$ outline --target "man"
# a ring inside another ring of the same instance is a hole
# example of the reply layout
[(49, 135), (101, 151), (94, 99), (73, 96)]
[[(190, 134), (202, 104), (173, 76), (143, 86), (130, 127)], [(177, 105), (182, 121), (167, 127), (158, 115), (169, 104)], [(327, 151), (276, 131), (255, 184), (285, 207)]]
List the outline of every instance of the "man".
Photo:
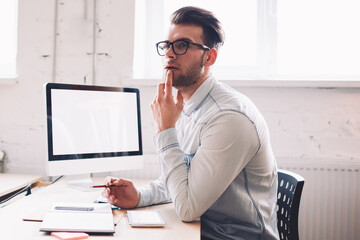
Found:
[[(167, 40), (157, 43), (157, 52), (163, 57), (165, 82), (158, 85), (157, 94), (151, 106), (158, 133), (154, 139), (160, 162), (161, 177), (139, 190), (134, 187), (131, 181), (123, 179), (109, 178), (107, 183), (120, 186), (105, 189), (104, 194), (111, 203), (123, 208), (140, 207), (172, 201), (176, 212), (184, 221), (192, 221), (201, 217), (201, 229), (202, 239), (278, 239), (276, 216), (277, 174), (276, 162), (271, 148), (268, 129), (264, 119), (253, 103), (245, 96), (216, 80), (210, 71), (217, 58), (218, 49), (223, 43), (224, 36), (219, 22), (212, 13), (202, 9), (191, 7), (186, 7), (176, 11), (172, 16), (172, 21)], [(175, 102), (172, 92), (172, 86), (178, 90)]]

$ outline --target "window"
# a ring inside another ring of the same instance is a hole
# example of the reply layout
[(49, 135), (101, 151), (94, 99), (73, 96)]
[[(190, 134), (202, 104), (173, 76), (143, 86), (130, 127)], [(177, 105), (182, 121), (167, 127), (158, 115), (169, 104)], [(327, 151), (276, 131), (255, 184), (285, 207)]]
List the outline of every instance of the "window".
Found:
[(360, 80), (360, 31), (358, 25), (360, 21), (360, 2), (356, 0), (304, 0), (300, 1), (290, 0), (225, 0), (221, 1), (215, 0), (136, 0), (134, 68), (134, 78), (161, 78), (161, 58), (156, 54), (155, 43), (166, 39), (166, 31), (169, 25), (169, 18), (172, 12), (183, 6), (200, 6), (213, 12), (222, 23), (225, 30), (225, 44), (220, 50), (214, 71), (218, 79), (245, 80)]
[[(217, 66), (215, 70), (226, 74), (229, 69), (241, 67), (238, 71), (255, 73), (257, 57), (258, 34), (257, 30), (258, 18), (258, 3), (253, 0), (231, 1), (236, 6), (232, 7), (219, 7), (219, 1), (199, 0), (180, 0), (165, 1), (153, 0), (136, 0), (135, 38), (134, 78), (159, 78), (161, 73), (161, 59), (157, 54), (155, 48), (155, 43), (166, 39), (165, 33), (169, 26), (169, 18), (172, 13), (179, 8), (185, 6), (196, 6), (203, 7), (214, 12), (221, 21), (225, 30), (226, 40), (224, 46), (220, 49), (221, 53), (216, 64)], [(234, 19), (236, 19), (236, 31), (226, 31), (234, 26)], [(235, 63), (234, 59), (235, 54), (237, 60)], [(232, 74), (227, 74), (230, 78)]]
[(0, 78), (14, 78), (16, 75), (16, 66), (17, 44), (17, 9), (18, 5), (16, 0), (8, 0), (6, 1), (0, 1), (0, 27), (1, 31), (0, 36)]
[(312, 0), (292, 1), (278, 0), (277, 17), (277, 26), (278, 30), (277, 39), (277, 67), (276, 71), (278, 74), (291, 75), (298, 78), (331, 79), (342, 79), (340, 80), (355, 79), (360, 80), (360, 17), (359, 13), (360, 9), (360, 2), (356, 0)]

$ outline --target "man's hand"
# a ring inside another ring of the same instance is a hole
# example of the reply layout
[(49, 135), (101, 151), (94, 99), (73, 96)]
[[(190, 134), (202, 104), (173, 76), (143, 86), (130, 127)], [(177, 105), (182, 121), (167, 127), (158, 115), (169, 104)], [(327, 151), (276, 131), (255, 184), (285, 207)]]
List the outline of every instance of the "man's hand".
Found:
[(103, 197), (107, 198), (109, 203), (118, 207), (128, 209), (136, 207), (140, 199), (140, 196), (138, 191), (133, 184), (133, 182), (129, 180), (120, 178), (121, 179), (111, 177), (107, 177), (105, 185), (107, 186), (103, 192), (103, 194), (102, 192)]
[(172, 127), (175, 127), (176, 122), (180, 115), (182, 111), (183, 107), (183, 98), (178, 90), (177, 97), (177, 102), (175, 103), (172, 93), (172, 82), (173, 74), (169, 69), (166, 73), (165, 83), (160, 83), (158, 86), (158, 91), (152, 104), (151, 103), (151, 107), (154, 119), (157, 124), (157, 131), (159, 132)]

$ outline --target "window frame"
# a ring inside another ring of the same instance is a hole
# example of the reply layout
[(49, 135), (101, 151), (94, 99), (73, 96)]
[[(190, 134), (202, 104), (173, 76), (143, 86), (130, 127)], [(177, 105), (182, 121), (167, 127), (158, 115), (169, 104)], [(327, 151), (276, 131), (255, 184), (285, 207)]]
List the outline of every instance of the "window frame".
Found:
[[(339, 75), (336, 76), (332, 75), (286, 75), (276, 74), (276, 43), (277, 39), (276, 32), (277, 21), (276, 17), (277, 13), (277, 0), (258, 0), (258, 11), (259, 15), (258, 28), (258, 53), (256, 66), (246, 66), (236, 67), (236, 71), (243, 73), (235, 77), (220, 77), (219, 80), (227, 83), (232, 86), (259, 87), (322, 87), (326, 88), (351, 87), (360, 87), (360, 76), (356, 75), (340, 75), (345, 80), (339, 80)], [(152, 77), (148, 78), (144, 78), (139, 78), (125, 79), (125, 83), (130, 84), (151, 85), (155, 85), (162, 80)], [(158, 0), (150, 2), (153, 4), (147, 4), (146, 11), (157, 10), (162, 9), (163, 0)], [(152, 61), (146, 56), (145, 56), (145, 61)], [(148, 34), (145, 39), (151, 39)], [(162, 18), (163, 11), (159, 14)], [(147, 50), (146, 55), (150, 55)], [(150, 21), (149, 17), (146, 21)], [(219, 68), (219, 66), (214, 67)]]
[(15, 19), (14, 24), (15, 24), (14, 28), (15, 28), (14, 34), (15, 40), (17, 42), (13, 43), (16, 45), (15, 54), (15, 66), (12, 66), (16, 69), (15, 70), (14, 74), (8, 75), (1, 75), (4, 74), (0, 72), (0, 84), (12, 84), (16, 82), (17, 81), (18, 73), (17, 74), (18, 67), (17, 65), (18, 61), (17, 54), (18, 48), (17, 43), (18, 45), (18, 12), (19, 4), (18, 0), (12, 0), (14, 1)]

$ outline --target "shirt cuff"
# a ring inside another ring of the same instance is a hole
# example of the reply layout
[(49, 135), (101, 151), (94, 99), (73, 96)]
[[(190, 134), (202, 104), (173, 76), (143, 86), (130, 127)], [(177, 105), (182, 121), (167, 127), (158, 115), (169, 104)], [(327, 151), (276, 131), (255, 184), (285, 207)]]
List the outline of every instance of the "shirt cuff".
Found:
[(151, 190), (144, 187), (145, 188), (143, 188), (139, 190), (140, 198), (140, 199), (136, 207), (136, 208), (141, 207), (143, 207), (148, 206), (152, 199), (152, 194)]
[(156, 149), (157, 153), (160, 153), (172, 147), (179, 146), (179, 144), (177, 138), (177, 132), (175, 128), (173, 127), (174, 128), (169, 128), (160, 132), (156, 135), (154, 137), (154, 142)]

